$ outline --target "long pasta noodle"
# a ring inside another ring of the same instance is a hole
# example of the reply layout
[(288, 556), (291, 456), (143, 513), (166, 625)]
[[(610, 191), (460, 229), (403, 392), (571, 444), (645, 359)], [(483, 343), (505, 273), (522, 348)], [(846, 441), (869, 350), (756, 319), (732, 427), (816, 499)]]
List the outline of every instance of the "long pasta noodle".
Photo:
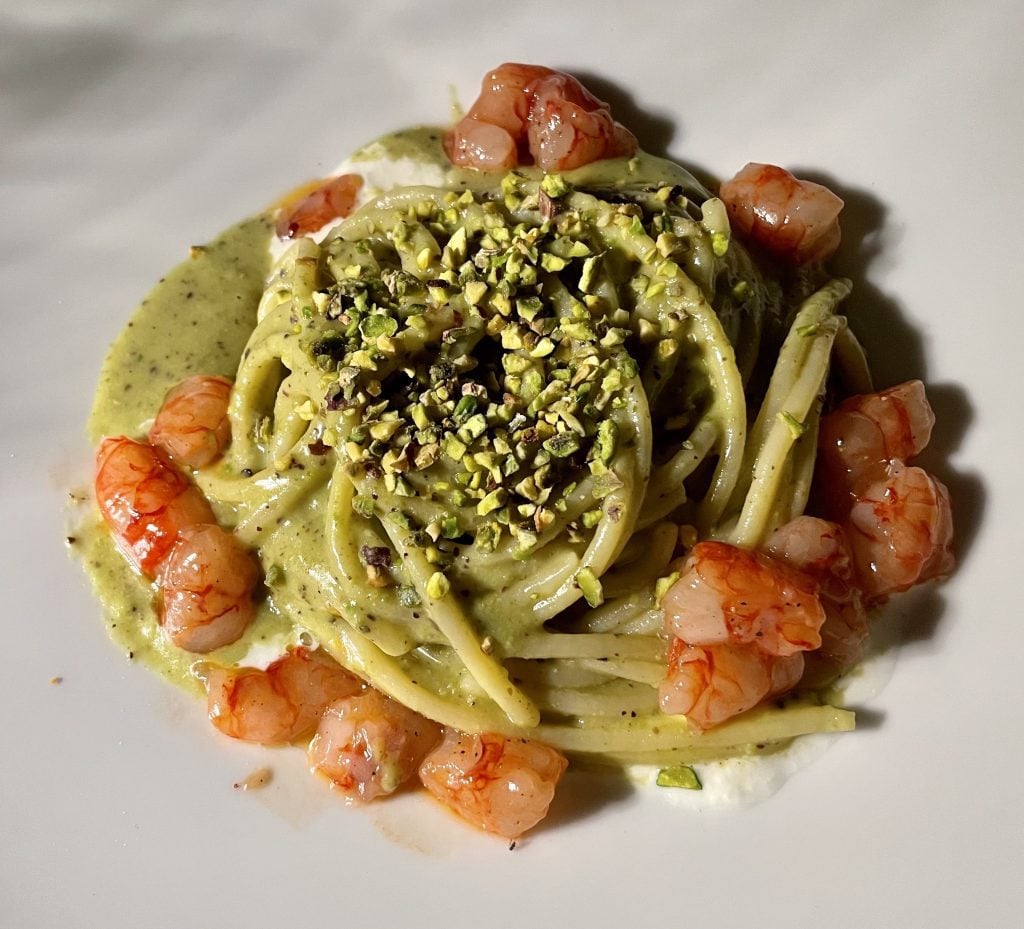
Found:
[[(838, 308), (849, 283), (828, 280), (787, 293), (735, 241), (721, 249), (724, 211), (691, 179), (608, 190), (579, 173), (555, 190), (537, 172), (519, 171), (491, 187), (398, 189), (371, 201), (317, 242), (304, 237), (283, 252), (272, 268), (236, 378), (230, 413), (234, 439), (224, 463), (200, 478), (208, 498), (234, 513), (238, 536), (259, 548), (265, 567), (278, 566), (269, 600), (342, 663), (403, 704), (456, 729), (537, 736), (566, 751), (613, 761), (679, 761), (749, 753), (751, 745), (779, 744), (803, 732), (849, 728), (851, 716), (822, 705), (758, 710), (702, 736), (656, 709), (665, 656), (657, 589), (679, 547), (679, 526), (746, 545), (760, 544), (772, 529), (801, 512), (807, 499), (818, 418), (834, 345), (839, 346), (854, 379), (864, 376)], [(760, 376), (768, 385), (760, 401), (750, 387)]]

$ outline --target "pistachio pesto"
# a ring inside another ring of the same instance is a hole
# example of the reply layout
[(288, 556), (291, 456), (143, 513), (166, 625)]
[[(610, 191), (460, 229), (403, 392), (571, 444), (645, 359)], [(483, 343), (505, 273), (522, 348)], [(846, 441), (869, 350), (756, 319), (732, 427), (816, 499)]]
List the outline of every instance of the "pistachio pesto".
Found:
[[(600, 162), (557, 176), (526, 168), (499, 175), (453, 169), (442, 155), (439, 129), (420, 128), (388, 136), (356, 152), (344, 170), (365, 173), (367, 203), (321, 238), (272, 243), (270, 218), (260, 216), (232, 228), (158, 283), (110, 351), (90, 423), (90, 435), (142, 433), (167, 388), (192, 373), (233, 376), (232, 443), (222, 461), (194, 475), (220, 521), (258, 554), (265, 578), (257, 618), (239, 641), (202, 659), (227, 665), (275, 654), (301, 639), (319, 643), (341, 663), (410, 708), (456, 728), (525, 734), (539, 727), (554, 745), (577, 738), (559, 730), (567, 717), (601, 718), (612, 704), (631, 714), (621, 736), (629, 746), (656, 725), (685, 743), (685, 721), (658, 717), (655, 686), (665, 664), (657, 617), (661, 555), (646, 564), (645, 547), (672, 552), (680, 523), (713, 526), (730, 507), (742, 456), (748, 384), (771, 331), (789, 315), (782, 287), (731, 239), (723, 208), (680, 166), (646, 155)], [(84, 556), (118, 642), (170, 678), (196, 689), (195, 657), (166, 644), (155, 619), (156, 590), (129, 568), (99, 527), (86, 535)], [(413, 183), (395, 181), (407, 169)]]

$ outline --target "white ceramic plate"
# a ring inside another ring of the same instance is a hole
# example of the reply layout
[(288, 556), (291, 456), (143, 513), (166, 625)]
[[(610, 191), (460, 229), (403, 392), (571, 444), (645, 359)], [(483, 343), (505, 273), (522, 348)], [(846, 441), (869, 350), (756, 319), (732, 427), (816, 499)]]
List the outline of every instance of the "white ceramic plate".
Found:
[[(10, 646), (0, 677), (0, 924), (21, 927), (279, 925), (442, 926), (918, 926), (1009, 925), (1022, 913), (1022, 704), (1020, 625), (1022, 331), (1020, 267), (1022, 10), (1015, 2), (704, 3), (337, 4), (42, 2), (0, 5), (0, 182), (3, 188), (0, 397), (3, 625)], [(547, 825), (513, 852), (414, 797), (351, 811), (305, 775), (300, 755), (237, 745), (216, 737), (199, 707), (131, 663), (109, 643), (80, 571), (64, 552), (64, 490), (89, 472), (83, 425), (105, 348), (154, 280), (200, 242), (291, 186), (328, 169), (358, 144), (402, 124), (446, 121), (452, 85), (468, 103), (486, 69), (506, 59), (542, 62), (587, 76), (647, 144), (719, 178), (751, 160), (773, 161), (832, 181), (848, 199), (847, 238), (838, 266), (858, 279), (852, 312), (883, 385), (916, 375), (927, 379), (940, 422), (929, 459), (954, 492), (961, 566), (950, 584), (896, 604), (888, 615), (904, 642), (890, 685), (861, 709), (862, 725), (760, 806), (722, 812), (679, 809), (664, 792), (573, 783)], [(277, 775), (271, 788), (243, 795), (231, 784), (269, 759)]]

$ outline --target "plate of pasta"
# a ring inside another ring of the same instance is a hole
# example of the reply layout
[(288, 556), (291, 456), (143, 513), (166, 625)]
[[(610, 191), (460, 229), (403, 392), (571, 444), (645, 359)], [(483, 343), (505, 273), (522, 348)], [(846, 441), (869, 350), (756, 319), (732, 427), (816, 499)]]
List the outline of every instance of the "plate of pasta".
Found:
[[(837, 859), (839, 874), (819, 873), (786, 926), (809, 925), (842, 896), (846, 879), (881, 880), (869, 829), (934, 863), (972, 814), (957, 812), (928, 849), (912, 826), (950, 796), (945, 777), (920, 779), (924, 759), (951, 764), (948, 746), (913, 748), (941, 731), (920, 701), (956, 715), (937, 675), (978, 650), (963, 643), (967, 588), (984, 582), (998, 599), (1006, 585), (971, 573), (988, 487), (953, 457), (987, 384), (953, 362), (949, 310), (930, 292), (936, 325), (901, 305), (934, 267), (886, 266), (890, 174), (869, 157), (883, 193), (867, 195), (844, 143), (891, 123), (862, 109), (811, 134), (815, 96), (773, 125), (727, 91), (663, 120), (642, 81), (654, 64), (630, 53), (635, 85), (599, 57), (558, 55), (551, 37), (533, 51), (515, 42), (450, 69), (416, 48), (416, 85), (398, 64), (350, 74), (356, 93), (343, 127), (290, 146), (267, 146), (238, 172), (228, 150), (195, 157), (187, 179), (107, 213), (91, 232), (146, 257), (145, 235), (112, 232), (154, 208), (169, 216), (167, 239), (138, 272), (84, 303), (106, 310), (75, 368), (77, 430), (50, 482), (71, 494), (47, 526), (65, 540), (74, 635), (46, 651), (55, 663), (38, 722), (87, 712), (98, 729), (126, 740), (75, 791), (98, 804), (89, 828), (115, 843), (54, 899), (14, 893), (26, 926), (71, 912), (94, 868), (112, 864), (126, 878), (87, 905), (90, 918), (109, 922), (116, 885), (135, 914), (182, 855), (188, 887), (165, 907), (165, 924), (189, 925), (222, 866), (246, 888), (239, 912), (251, 920), (332, 911), (315, 886), (371, 901), (399, 881), (406, 889), (379, 922), (467, 925), (464, 913), (413, 903), (464, 874), (473, 886), (461, 905), (499, 905), (489, 923), (567, 924), (583, 913), (596, 926), (627, 920), (631, 894), (595, 883), (592, 869), (619, 852), (638, 862), (643, 918), (664, 919), (679, 906), (665, 890), (673, 860), (702, 924), (742, 924), (773, 886), (798, 894), (794, 872), (754, 851), (780, 829), (793, 829), (795, 870), (813, 871), (822, 852)], [(909, 876), (895, 908), (933, 926), (959, 911), (930, 879)], [(271, 113), (323, 121), (318, 102), (286, 92), (301, 76), (259, 80)], [(564, 892), (515, 895), (497, 888), (552, 872), (569, 855), (580, 861)], [(279, 871), (301, 900), (243, 878), (261, 857), (280, 847)], [(1015, 840), (1007, 836), (968, 870), (983, 888)], [(413, 23), (360, 12), (363, 29), (390, 28), (412, 49)], [(723, 902), (736, 844), (751, 892)], [(182, 22), (200, 36), (232, 14), (228, 4)], [(239, 177), (221, 203), (206, 172)], [(875, 902), (857, 901), (849, 922), (882, 918)], [(80, 725), (66, 733), (71, 757), (90, 752)], [(369, 77), (416, 92), (382, 100)], [(132, 46), (145, 34), (129, 22), (112, 33)], [(684, 122), (686, 144), (666, 144), (666, 126)], [(162, 258), (184, 228), (184, 260)], [(99, 816), (119, 806), (133, 833)], [(920, 51), (921, 73), (936, 73), (937, 53)], [(69, 48), (92, 48), (80, 23)], [(798, 78), (782, 64), (771, 72), (781, 84)], [(753, 103), (767, 108), (774, 94), (756, 88)], [(45, 847), (30, 827), (30, 860)], [(216, 120), (196, 116), (207, 140)], [(908, 177), (900, 154), (890, 177)]]

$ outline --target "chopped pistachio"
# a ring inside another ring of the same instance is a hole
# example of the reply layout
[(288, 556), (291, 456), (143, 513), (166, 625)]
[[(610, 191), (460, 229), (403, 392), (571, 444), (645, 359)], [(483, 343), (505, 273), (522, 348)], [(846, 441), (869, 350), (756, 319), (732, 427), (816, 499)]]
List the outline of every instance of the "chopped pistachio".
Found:
[(655, 602), (660, 605), (663, 598), (667, 592), (676, 582), (680, 576), (680, 572), (676, 571), (668, 575), (657, 580), (655, 587)]
[(578, 286), (579, 290), (585, 294), (590, 292), (595, 280), (598, 260), (598, 256), (591, 256), (584, 261)]
[(468, 418), (458, 431), (458, 437), (464, 442), (468, 444), (483, 435), (487, 429), (487, 422), (485, 416), (480, 413), (476, 413)]
[(482, 302), (488, 291), (488, 286), (486, 282), (480, 281), (471, 281), (465, 285), (463, 292), (464, 297), (467, 303), (472, 306), (477, 306)]
[(477, 531), (474, 542), (475, 546), (481, 551), (487, 553), (494, 552), (496, 545), (501, 533), (501, 526), (495, 522), (490, 522), (480, 527)]
[(541, 258), (541, 266), (544, 270), (552, 273), (561, 271), (566, 267), (568, 262), (563, 258), (545, 251)]
[(279, 564), (275, 563), (269, 566), (265, 573), (264, 582), (267, 587), (272, 587), (282, 582), (284, 578), (284, 570)]
[(595, 454), (596, 458), (606, 464), (610, 463), (614, 455), (616, 446), (617, 428), (613, 420), (607, 419), (601, 422), (598, 428), (595, 444)]
[(557, 199), (570, 192), (571, 189), (562, 176), (558, 174), (546, 174), (543, 178), (540, 185), (541, 188), (550, 198)]
[(799, 421), (791, 414), (787, 411), (782, 411), (777, 414), (779, 419), (788, 427), (793, 438), (798, 439), (806, 432), (809, 427), (807, 423)]
[(533, 358), (543, 358), (548, 356), (555, 350), (555, 344), (549, 337), (544, 337), (538, 341), (534, 347), (529, 350), (529, 355)]
[(554, 436), (544, 441), (543, 446), (549, 453), (557, 458), (564, 458), (570, 456), (581, 448), (579, 438), (575, 433), (569, 432), (565, 432)]
[(657, 786), (699, 790), (703, 788), (696, 771), (690, 766), (683, 765), (664, 769), (658, 772), (656, 782)]
[(482, 516), (493, 512), (503, 506), (507, 498), (507, 492), (504, 488), (500, 487), (489, 493), (481, 500), (476, 509), (477, 513)]
[(600, 606), (604, 601), (603, 590), (600, 582), (589, 568), (581, 568), (576, 574), (575, 578), (576, 584), (580, 589), (588, 604), (593, 608)]
[(436, 572), (432, 574), (427, 583), (426, 588), (427, 595), (433, 600), (440, 600), (444, 598), (450, 593), (451, 585), (449, 580), (442, 572)]

